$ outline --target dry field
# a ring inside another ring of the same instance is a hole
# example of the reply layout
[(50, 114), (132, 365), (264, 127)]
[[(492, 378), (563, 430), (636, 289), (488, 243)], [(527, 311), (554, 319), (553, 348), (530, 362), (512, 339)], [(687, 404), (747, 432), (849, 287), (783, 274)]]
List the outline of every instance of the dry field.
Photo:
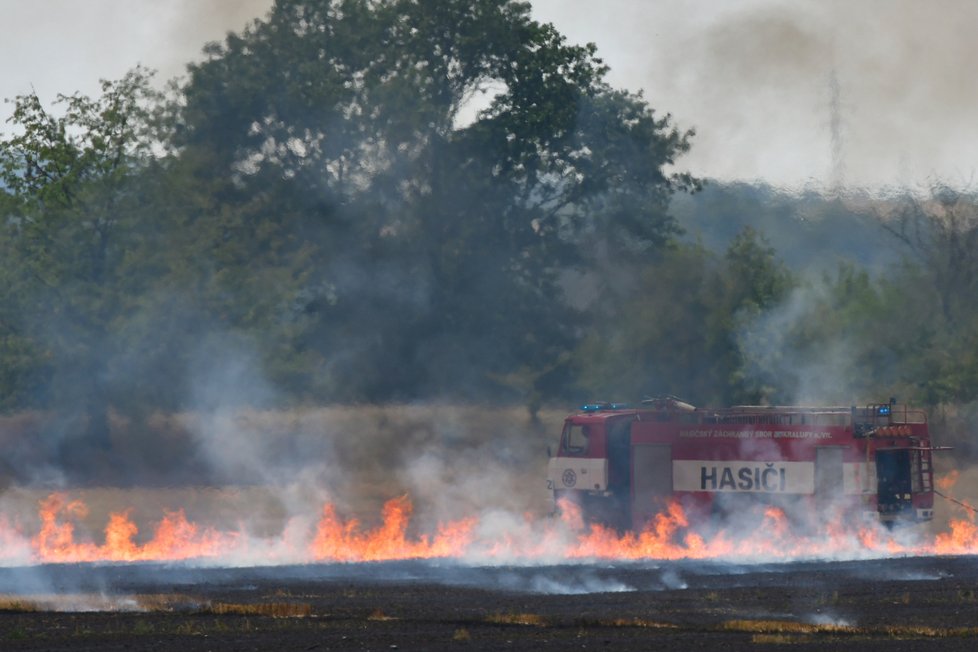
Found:
[(464, 518), (485, 508), (540, 513), (548, 509), (545, 481), (547, 448), (558, 440), (562, 420), (572, 409), (548, 409), (532, 421), (524, 408), (445, 405), (393, 405), (385, 406), (345, 406), (273, 411), (242, 410), (224, 413), (153, 414), (138, 423), (115, 415), (108, 447), (75, 440), (52, 415), (28, 414), (0, 417), (0, 446), (5, 452), (0, 464), (0, 515), (15, 515), (29, 529), (37, 528), (37, 503), (54, 490), (84, 501), (88, 508), (78, 523), (85, 530), (99, 534), (111, 513), (126, 509), (141, 532), (147, 532), (166, 510), (183, 509), (190, 520), (226, 530), (245, 522), (254, 534), (274, 534), (294, 515), (316, 516), (326, 501), (369, 526), (377, 524), (383, 503), (406, 493), (414, 504), (413, 528), (429, 529), (441, 521)]
[(741, 566), (695, 563), (473, 568), (442, 562), (409, 562), (226, 570), (159, 566), (66, 566), (0, 570), (0, 585), (60, 589), (56, 594), (27, 593), (0, 596), (0, 648), (7, 650), (297, 650), (720, 649), (735, 650), (783, 646), (799, 649), (973, 650), (978, 643), (978, 560), (971, 558), (918, 558), (850, 562)]

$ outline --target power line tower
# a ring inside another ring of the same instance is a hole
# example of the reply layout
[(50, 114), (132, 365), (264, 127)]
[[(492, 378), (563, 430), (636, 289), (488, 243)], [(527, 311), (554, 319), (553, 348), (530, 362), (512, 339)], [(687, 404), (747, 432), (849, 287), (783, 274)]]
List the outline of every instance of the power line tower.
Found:
[(830, 115), (829, 126), (830, 130), (831, 166), (829, 173), (829, 188), (832, 193), (838, 196), (844, 192), (846, 172), (845, 167), (845, 152), (844, 125), (842, 115), (841, 87), (836, 70), (834, 67), (829, 75), (829, 107)]

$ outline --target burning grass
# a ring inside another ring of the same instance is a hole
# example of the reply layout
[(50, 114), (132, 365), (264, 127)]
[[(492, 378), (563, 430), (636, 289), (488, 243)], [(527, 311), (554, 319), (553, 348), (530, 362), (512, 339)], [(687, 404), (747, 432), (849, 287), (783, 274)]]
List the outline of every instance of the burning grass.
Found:
[(367, 621), (381, 622), (385, 622), (397, 620), (397, 618), (388, 615), (378, 608), (373, 610), (367, 617)]
[[(127, 509), (110, 515), (101, 542), (79, 534), (81, 523), (90, 513), (86, 503), (64, 494), (53, 494), (40, 501), (38, 533), (30, 535), (0, 519), (0, 541), (11, 543), (0, 550), (14, 552), (11, 562), (44, 563), (117, 562), (208, 560), (215, 564), (238, 565), (325, 562), (355, 562), (447, 558), (484, 562), (589, 560), (593, 559), (662, 560), (699, 559), (754, 560), (780, 560), (907, 555), (960, 555), (978, 552), (978, 525), (972, 520), (955, 520), (948, 531), (927, 541), (920, 532), (887, 531), (877, 526), (840, 521), (827, 523), (822, 531), (809, 534), (792, 531), (781, 509), (763, 507), (758, 530), (744, 533), (719, 529), (706, 536), (699, 533), (678, 503), (672, 502), (641, 531), (624, 533), (584, 523), (576, 506), (563, 503), (559, 521), (528, 516), (488, 528), (478, 516), (438, 524), (433, 534), (412, 533), (413, 502), (405, 495), (386, 502), (379, 526), (367, 527), (355, 518), (341, 516), (333, 504), (324, 505), (317, 521), (293, 521), (278, 535), (258, 538), (243, 529), (223, 530), (191, 521), (181, 509), (166, 512), (149, 537), (141, 536)], [(904, 605), (911, 599), (908, 593), (901, 598)]]
[[(542, 425), (531, 423), (522, 409), (474, 406), (360, 406), (287, 411), (243, 410), (216, 423), (201, 414), (153, 415), (131, 443), (128, 437), (138, 426), (119, 418), (113, 420), (114, 437), (136, 452), (141, 436), (155, 442), (139, 454), (153, 458), (158, 447), (191, 445), (189, 433), (225, 428), (233, 432), (221, 452), (233, 453), (238, 443), (259, 453), (253, 473), (287, 477), (290, 483), (227, 487), (182, 487), (162, 490), (102, 488), (47, 495), (14, 487), (0, 499), (0, 565), (14, 566), (46, 563), (180, 561), (233, 566), (379, 561), (447, 557), (473, 563), (550, 563), (599, 559), (654, 560), (699, 559), (772, 560), (978, 553), (978, 527), (973, 514), (960, 514), (944, 532), (895, 533), (842, 518), (827, 523), (815, 535), (792, 532), (784, 513), (772, 506), (758, 516), (756, 530), (714, 528), (707, 534), (699, 533), (679, 504), (670, 504), (641, 530), (625, 534), (584, 523), (574, 505), (564, 505), (561, 520), (547, 518), (543, 474), (546, 444), (556, 435), (563, 411), (544, 413)], [(44, 421), (40, 414), (13, 420), (6, 439), (22, 437)], [(324, 474), (301, 475), (302, 464), (320, 465)], [(162, 468), (174, 461), (160, 454)], [(404, 495), (406, 484), (416, 492)]]

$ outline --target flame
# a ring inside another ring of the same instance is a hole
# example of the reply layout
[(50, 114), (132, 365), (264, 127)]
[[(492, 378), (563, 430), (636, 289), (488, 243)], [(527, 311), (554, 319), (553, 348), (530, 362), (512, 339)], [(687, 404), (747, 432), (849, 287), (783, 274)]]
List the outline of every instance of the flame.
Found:
[(153, 538), (144, 544), (136, 544), (138, 529), (130, 518), (130, 511), (112, 513), (104, 533), (104, 544), (99, 545), (89, 541), (76, 542), (75, 537), (75, 526), (71, 519), (84, 518), (89, 513), (86, 505), (78, 500), (70, 500), (62, 494), (53, 494), (41, 502), (39, 510), (42, 528), (32, 541), (37, 561), (53, 563), (111, 561), (117, 562), (179, 560), (217, 556), (229, 546), (234, 546), (236, 534), (220, 533), (210, 528), (202, 529), (188, 521), (182, 510), (166, 513), (164, 518), (157, 526)]
[(475, 519), (468, 519), (439, 527), (437, 534), (432, 539), (422, 536), (414, 540), (409, 540), (406, 533), (413, 507), (406, 495), (388, 501), (383, 507), (381, 524), (376, 530), (363, 532), (357, 519), (345, 521), (337, 517), (334, 507), (328, 504), (324, 507), (311, 547), (312, 559), (319, 560), (354, 562), (455, 556), (467, 547), (471, 541)]
[(822, 558), (848, 559), (883, 555), (970, 555), (978, 553), (978, 526), (973, 517), (952, 520), (945, 531), (929, 536), (921, 528), (890, 531), (873, 522), (854, 524), (852, 516), (841, 511), (816, 527), (799, 530), (780, 507), (758, 505), (755, 512), (737, 515), (748, 526), (697, 528), (679, 502), (668, 502), (646, 525), (636, 531), (624, 532), (586, 522), (580, 508), (572, 502), (560, 502), (559, 519), (509, 515), (504, 525), (486, 518), (472, 517), (439, 524), (431, 534), (422, 533), (412, 520), (413, 506), (407, 495), (394, 498), (383, 506), (378, 526), (366, 527), (356, 518), (341, 516), (333, 504), (324, 505), (316, 520), (292, 520), (280, 535), (262, 539), (250, 536), (242, 529), (227, 531), (191, 522), (181, 508), (166, 512), (148, 535), (141, 535), (132, 518), (132, 508), (111, 513), (101, 535), (93, 538), (81, 525), (90, 515), (86, 503), (57, 492), (40, 501), (35, 532), (6, 515), (0, 515), (0, 564), (119, 562), (201, 560), (206, 563), (254, 564), (375, 561), (428, 558), (454, 558), (476, 562), (500, 563), (517, 560), (544, 563), (599, 559), (634, 560), (716, 559), (765, 561)]
[(960, 474), (958, 470), (954, 469), (949, 472), (945, 475), (936, 479), (935, 483), (938, 489), (942, 491), (947, 492), (955, 486), (959, 478)]
[(947, 555), (973, 555), (978, 549), (978, 527), (974, 522), (961, 519), (954, 519), (949, 523), (950, 531), (936, 534), (933, 550), (934, 554)]

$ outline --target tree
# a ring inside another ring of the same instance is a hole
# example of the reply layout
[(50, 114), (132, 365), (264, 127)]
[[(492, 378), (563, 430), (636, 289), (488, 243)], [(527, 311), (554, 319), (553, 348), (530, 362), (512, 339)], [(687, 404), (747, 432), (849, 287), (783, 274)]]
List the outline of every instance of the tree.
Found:
[(879, 214), (879, 221), (883, 228), (904, 245), (912, 257), (925, 271), (939, 300), (942, 317), (950, 323), (962, 319), (969, 320), (975, 312), (974, 298), (978, 290), (978, 198), (967, 193), (957, 191), (947, 186), (940, 185), (931, 189), (930, 198), (924, 198), (908, 193)]
[(149, 72), (138, 67), (118, 81), (102, 81), (102, 95), (94, 99), (78, 94), (57, 97), (61, 115), (48, 111), (35, 93), (17, 97), (10, 120), (14, 132), (0, 141), (0, 181), (5, 218), (1, 224), (4, 252), (0, 326), (5, 332), (4, 363), (22, 371), (21, 390), (31, 390), (22, 403), (55, 408), (70, 414), (74, 409), (84, 416), (83, 434), (91, 441), (108, 442), (107, 416), (112, 390), (113, 334), (127, 317), (143, 275), (128, 273), (142, 247), (140, 177), (152, 162), (152, 110), (157, 97), (149, 86)]
[(978, 355), (975, 348), (974, 329), (978, 321), (978, 311), (974, 299), (978, 290), (978, 198), (971, 192), (937, 184), (924, 196), (908, 192), (894, 201), (883, 204), (876, 214), (882, 227), (904, 246), (906, 259), (893, 276), (897, 303), (905, 321), (920, 322), (917, 331), (906, 334), (915, 345), (907, 353), (907, 375), (913, 379), (914, 393), (928, 405), (935, 406), (951, 403), (968, 403), (978, 397), (973, 380), (978, 376)]
[(724, 380), (727, 372), (716, 374), (717, 362), (724, 357), (719, 349), (727, 342), (722, 313), (717, 311), (724, 305), (717, 278), (721, 273), (720, 262), (714, 255), (700, 247), (689, 245), (665, 251), (643, 269), (631, 291), (605, 298), (591, 328), (575, 352), (574, 365), (582, 399), (626, 401), (648, 395), (674, 394), (701, 404), (722, 404), (724, 400)]
[(791, 274), (764, 237), (752, 228), (746, 226), (730, 243), (725, 255), (727, 269), (723, 277), (728, 287), (726, 293), (733, 311), (759, 312), (777, 305), (784, 299), (795, 282)]
[[(31, 397), (37, 393), (38, 371), (38, 352), (21, 323), (19, 307), (15, 302), (0, 299), (0, 411), (12, 410), (30, 403)], [(0, 228), (0, 287), (10, 289), (16, 280), (16, 249), (11, 239)], [(7, 223), (13, 218), (15, 202), (9, 194), (0, 192), (0, 223)]]
[(782, 399), (791, 392), (787, 378), (758, 377), (753, 371), (757, 363), (757, 351), (751, 350), (754, 323), (781, 307), (797, 282), (765, 238), (751, 227), (744, 227), (730, 243), (725, 253), (723, 270), (717, 278), (721, 305), (713, 309), (723, 326), (718, 328), (723, 334), (723, 345), (716, 347), (715, 353), (718, 357), (718, 367), (723, 369), (727, 385), (724, 393), (730, 404), (759, 404)]
[[(278, 231), (278, 242), (302, 242), (303, 255), (293, 262), (294, 248), (282, 247), (271, 266), (289, 271), (294, 340), (327, 383), (320, 398), (385, 398), (444, 393), (462, 395), (505, 390), (493, 382), (528, 366), (536, 380), (528, 392), (558, 392), (561, 363), (576, 337), (575, 316), (561, 296), (560, 273), (571, 266), (593, 265), (595, 248), (606, 261), (646, 256), (670, 240), (678, 230), (666, 210), (671, 193), (697, 187), (692, 177), (663, 171), (688, 148), (689, 132), (679, 132), (667, 117), (657, 117), (641, 96), (609, 88), (593, 45), (570, 46), (554, 27), (530, 20), (529, 4), (504, 0), (417, 2), (409, 0), (278, 0), (266, 18), (208, 48), (208, 60), (191, 66), (175, 128), (174, 155), (204, 187), (217, 188), (216, 204), (200, 221), (224, 220), (241, 225), (232, 241), (204, 238), (196, 246), (219, 258), (232, 248), (261, 248), (241, 241), (265, 226)], [(481, 111), (474, 100), (485, 95), (490, 99)], [(261, 311), (273, 322), (271, 305)]]
[(628, 292), (604, 297), (600, 302), (601, 310), (593, 331), (586, 337), (574, 356), (580, 384), (594, 399), (609, 396), (617, 400), (642, 394), (652, 395), (675, 394), (702, 405), (761, 403), (789, 390), (788, 378), (773, 383), (751, 347), (754, 343), (752, 333), (758, 321), (784, 302), (797, 282), (762, 236), (748, 227), (735, 238), (722, 257), (698, 245), (677, 246), (660, 253), (642, 269), (637, 281)]

